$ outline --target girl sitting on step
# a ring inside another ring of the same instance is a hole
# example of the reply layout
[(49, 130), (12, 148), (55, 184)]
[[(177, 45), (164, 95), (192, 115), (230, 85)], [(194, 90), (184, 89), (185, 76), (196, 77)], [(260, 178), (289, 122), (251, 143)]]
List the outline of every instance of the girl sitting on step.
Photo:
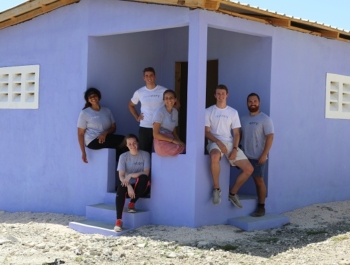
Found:
[(175, 156), (179, 154), (184, 152), (185, 148), (185, 144), (181, 141), (177, 133), (178, 119), (178, 110), (174, 107), (177, 100), (176, 97), (176, 93), (172, 90), (166, 90), (163, 94), (164, 105), (157, 110), (154, 115), (153, 120), (153, 126), (154, 148), (155, 152), (160, 156)]
[(127, 211), (132, 213), (136, 212), (135, 207), (136, 200), (148, 192), (150, 183), (149, 179), (150, 165), (150, 153), (138, 149), (138, 140), (137, 136), (133, 134), (130, 134), (125, 137), (123, 142), (130, 151), (124, 153), (120, 156), (117, 169), (119, 173), (119, 178), (122, 183), (118, 186), (116, 200), (116, 213), (117, 217), (116, 224), (114, 228), (115, 232), (120, 232), (122, 229), (122, 214), (126, 198), (131, 198), (131, 199), (128, 205)]

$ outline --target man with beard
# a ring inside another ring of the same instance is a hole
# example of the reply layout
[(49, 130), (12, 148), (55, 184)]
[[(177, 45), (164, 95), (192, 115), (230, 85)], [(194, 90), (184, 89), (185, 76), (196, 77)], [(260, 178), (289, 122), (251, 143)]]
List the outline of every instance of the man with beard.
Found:
[(250, 93), (247, 98), (247, 106), (249, 111), (249, 115), (242, 117), (241, 122), (242, 137), (241, 144), (246, 155), (254, 168), (253, 176), (256, 187), (258, 198), (258, 205), (256, 211), (251, 215), (254, 217), (260, 217), (265, 215), (265, 209), (266, 187), (264, 180), (264, 172), (268, 154), (273, 142), (274, 134), (274, 127), (271, 118), (259, 110), (260, 104), (260, 97), (255, 93)]

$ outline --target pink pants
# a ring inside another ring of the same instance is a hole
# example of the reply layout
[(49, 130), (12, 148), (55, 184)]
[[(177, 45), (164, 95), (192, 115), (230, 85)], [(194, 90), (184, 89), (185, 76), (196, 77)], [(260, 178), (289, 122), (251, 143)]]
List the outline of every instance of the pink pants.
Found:
[[(177, 144), (166, 141), (155, 139), (154, 140), (154, 149), (157, 155), (158, 154), (160, 156), (175, 156), (179, 154), (184, 152), (185, 148), (186, 147)], [(170, 138), (173, 138), (173, 135), (169, 133), (170, 134), (163, 134), (166, 136)]]

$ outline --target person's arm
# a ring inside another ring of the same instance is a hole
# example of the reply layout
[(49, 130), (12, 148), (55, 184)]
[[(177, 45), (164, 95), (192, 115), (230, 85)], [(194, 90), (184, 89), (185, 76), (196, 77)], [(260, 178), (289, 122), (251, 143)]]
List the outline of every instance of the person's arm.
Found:
[(132, 178), (137, 178), (141, 175), (145, 175), (149, 176), (150, 169), (149, 168), (145, 168), (142, 172), (132, 173), (128, 174), (126, 178), (128, 178), (130, 180)]
[(153, 125), (153, 137), (156, 139), (164, 141), (173, 142), (174, 139), (166, 136), (162, 134), (159, 132), (161, 127), (161, 124), (157, 122), (154, 122)]
[(120, 170), (119, 173), (119, 178), (122, 184), (122, 186), (128, 187), (130, 185), (129, 182), (131, 178), (137, 178), (141, 175), (145, 174), (145, 175), (149, 176), (150, 169), (149, 168), (145, 168), (144, 170), (140, 172), (127, 174), (125, 177), (125, 171)]
[(230, 161), (231, 160), (235, 160), (237, 156), (239, 142), (240, 140), (240, 128), (234, 128), (233, 131), (233, 148), (229, 156)]
[(173, 142), (173, 143), (183, 146), (185, 145), (180, 139), (177, 133), (177, 127), (174, 128), (172, 133), (174, 137)]
[(265, 144), (263, 152), (258, 161), (259, 164), (264, 164), (266, 162), (267, 156), (272, 146), (273, 141), (274, 137), (274, 133), (266, 135), (266, 137)]
[(78, 141), (82, 154), (82, 159), (84, 163), (88, 163), (88, 161), (86, 155), (84, 139), (84, 136), (86, 129), (83, 129), (78, 127)]
[(125, 173), (125, 171), (123, 170), (118, 170), (119, 178), (120, 181), (122, 186), (128, 187), (126, 186), (129, 184), (129, 180), (126, 180)]
[(139, 122), (144, 119), (143, 113), (140, 113), (140, 116), (137, 112), (136, 107), (135, 109), (136, 104), (134, 104), (131, 100), (128, 105), (128, 108), (130, 112), (137, 122)]
[(114, 123), (112, 123), (110, 127), (110, 128), (103, 132), (97, 137), (98, 141), (100, 144), (104, 143), (107, 135), (115, 132), (116, 130), (116, 124)]
[(226, 147), (220, 140), (213, 136), (214, 135), (210, 132), (210, 128), (209, 126), (205, 126), (205, 137), (212, 142), (216, 143), (220, 149), (222, 153), (227, 154), (227, 152), (228, 152)]

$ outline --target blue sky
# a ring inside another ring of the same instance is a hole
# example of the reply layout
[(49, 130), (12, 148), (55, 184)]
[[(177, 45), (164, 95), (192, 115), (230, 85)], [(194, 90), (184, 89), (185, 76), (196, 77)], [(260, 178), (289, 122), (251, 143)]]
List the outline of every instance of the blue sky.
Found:
[[(319, 22), (350, 31), (350, 15), (348, 14), (350, 9), (350, 0), (239, 0), (241, 3), (248, 4), (262, 8), (292, 16)], [(0, 12), (27, 1), (21, 0), (0, 0)]]

